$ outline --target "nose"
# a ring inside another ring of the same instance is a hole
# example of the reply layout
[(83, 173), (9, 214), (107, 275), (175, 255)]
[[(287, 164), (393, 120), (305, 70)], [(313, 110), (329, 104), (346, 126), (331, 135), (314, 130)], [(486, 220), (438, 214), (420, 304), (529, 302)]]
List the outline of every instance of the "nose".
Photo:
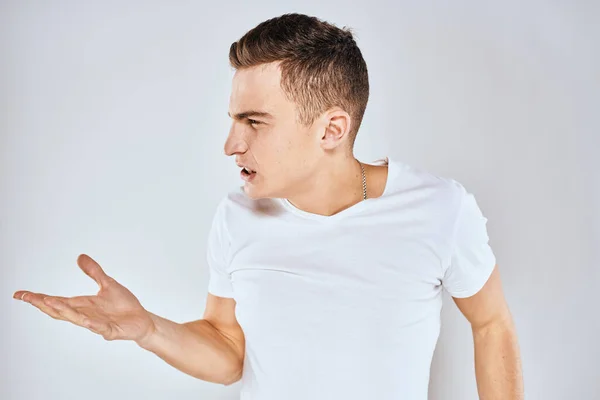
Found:
[(245, 139), (243, 133), (244, 130), (243, 127), (236, 127), (237, 123), (233, 123), (226, 140), (224, 146), (224, 152), (227, 156), (231, 156), (237, 154), (241, 154), (245, 153), (248, 149), (248, 144)]

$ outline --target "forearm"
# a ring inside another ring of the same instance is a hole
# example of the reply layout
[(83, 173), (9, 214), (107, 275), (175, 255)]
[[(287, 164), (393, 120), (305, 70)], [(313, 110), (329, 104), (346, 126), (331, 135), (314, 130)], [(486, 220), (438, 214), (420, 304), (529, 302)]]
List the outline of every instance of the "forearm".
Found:
[(524, 394), (522, 372), (518, 342), (514, 325), (511, 321), (478, 329), (473, 331), (475, 350), (475, 364), (478, 392), (481, 400), (523, 400)]
[(147, 337), (136, 343), (141, 347), (155, 354), (172, 366), (181, 371), (202, 380), (227, 385), (239, 380), (243, 360), (238, 351), (225, 336), (206, 320), (199, 320), (183, 324), (176, 323), (151, 313), (156, 329)]

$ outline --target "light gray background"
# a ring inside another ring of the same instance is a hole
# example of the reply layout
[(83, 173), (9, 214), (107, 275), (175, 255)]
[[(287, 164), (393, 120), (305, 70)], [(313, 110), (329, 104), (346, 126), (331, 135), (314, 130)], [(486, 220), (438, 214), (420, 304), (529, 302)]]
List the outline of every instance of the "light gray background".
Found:
[[(24, 289), (68, 296), (96, 293), (97, 287), (74, 263), (82, 251), (97, 259), (107, 272), (132, 290), (149, 310), (181, 323), (202, 317), (208, 277), (204, 256), (209, 221), (220, 198), (239, 181), (237, 166), (221, 152), (230, 122), (226, 114), (232, 73), (227, 60), (229, 45), (257, 23), (286, 12), (299, 11), (353, 27), (370, 70), (371, 97), (355, 150), (360, 160), (370, 161), (387, 155), (461, 182), (476, 196), (488, 222), (489, 234), (501, 269), (506, 295), (517, 325), (522, 353), (527, 399), (600, 399), (598, 261), (600, 240), (599, 109), (598, 3), (581, 1), (428, 2), (338, 1), (297, 3), (272, 1), (180, 2), (157, 1), (10, 1), (0, 5), (1, 194), (0, 201), (1, 399), (236, 399), (239, 386), (225, 387), (190, 378), (130, 342), (108, 342), (85, 329), (51, 319), (29, 305), (11, 299), (13, 291)], [(430, 399), (477, 399), (470, 327), (446, 294), (442, 332), (432, 367)]]

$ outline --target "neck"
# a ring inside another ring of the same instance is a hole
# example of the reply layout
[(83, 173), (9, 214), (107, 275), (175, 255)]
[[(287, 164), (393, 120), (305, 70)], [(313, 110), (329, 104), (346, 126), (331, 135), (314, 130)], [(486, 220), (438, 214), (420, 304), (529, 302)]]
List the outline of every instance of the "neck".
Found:
[[(363, 200), (362, 172), (359, 162), (352, 154), (343, 158), (323, 160), (311, 173), (310, 177), (288, 200), (296, 207), (304, 211), (320, 215), (331, 216)], [(369, 186), (369, 178), (367, 174), (367, 186)]]

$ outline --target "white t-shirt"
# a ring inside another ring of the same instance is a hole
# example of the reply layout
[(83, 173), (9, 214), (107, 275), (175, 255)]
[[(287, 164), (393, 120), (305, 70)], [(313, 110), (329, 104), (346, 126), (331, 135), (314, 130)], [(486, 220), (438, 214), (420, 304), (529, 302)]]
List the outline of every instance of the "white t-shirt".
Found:
[(431, 360), (439, 336), (442, 287), (453, 297), (468, 297), (480, 290), (491, 273), (496, 261), (488, 242), (486, 223), (473, 195), (455, 180), (438, 177), (388, 157), (373, 164), (389, 164), (388, 177), (383, 196), (362, 201), (332, 216), (323, 216), (302, 211), (284, 199), (249, 199), (241, 188), (228, 194), (217, 208), (208, 240), (209, 293), (236, 299), (236, 316), (245, 334), (246, 348), (240, 400), (365, 400), (427, 400)]

